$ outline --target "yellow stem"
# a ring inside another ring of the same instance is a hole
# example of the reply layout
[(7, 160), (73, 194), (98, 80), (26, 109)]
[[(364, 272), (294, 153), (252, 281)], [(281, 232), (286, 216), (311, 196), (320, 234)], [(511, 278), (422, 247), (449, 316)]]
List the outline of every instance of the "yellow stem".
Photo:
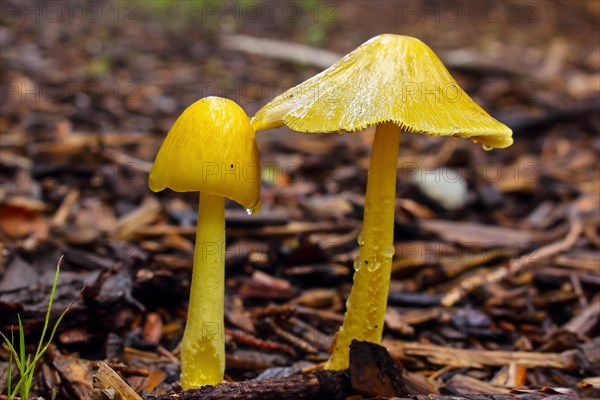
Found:
[(224, 201), (223, 196), (201, 193), (200, 198), (196, 239), (188, 315), (181, 348), (181, 384), (184, 389), (197, 388), (201, 386), (218, 384), (222, 382), (225, 364), (224, 323), (224, 268), (225, 246), (225, 224)]
[(377, 125), (371, 156), (368, 178), (362, 231), (359, 236), (359, 254), (355, 262), (354, 282), (346, 305), (347, 309), (342, 326), (339, 331), (333, 352), (324, 368), (338, 370), (348, 368), (350, 343), (354, 339), (376, 343), (381, 342), (391, 269), (391, 263), (394, 252), (393, 236), (397, 166), (400, 138), (400, 127), (390, 123)]

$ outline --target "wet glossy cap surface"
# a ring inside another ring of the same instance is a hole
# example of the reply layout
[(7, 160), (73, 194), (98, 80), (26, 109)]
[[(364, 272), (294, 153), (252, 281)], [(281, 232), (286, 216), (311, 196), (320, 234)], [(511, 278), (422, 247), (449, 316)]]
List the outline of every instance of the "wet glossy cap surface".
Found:
[(151, 190), (156, 192), (168, 188), (180, 192), (195, 191), (221, 195), (239, 203), (248, 209), (254, 209), (259, 205), (260, 193), (260, 167), (254, 131), (246, 114), (234, 101), (216, 97), (208, 97), (199, 100), (190, 106), (179, 116), (164, 140), (156, 158), (149, 176), (149, 185)]
[(284, 125), (299, 132), (333, 132), (362, 130), (369, 126), (389, 121), (398, 125), (405, 131), (437, 136), (452, 136), (469, 138), (486, 146), (500, 148), (510, 146), (513, 142), (511, 129), (490, 116), (462, 90), (436, 55), (428, 46), (416, 38), (390, 34), (384, 34), (371, 39), (316, 76), (278, 96), (260, 110), (252, 120), (252, 124), (257, 131)]

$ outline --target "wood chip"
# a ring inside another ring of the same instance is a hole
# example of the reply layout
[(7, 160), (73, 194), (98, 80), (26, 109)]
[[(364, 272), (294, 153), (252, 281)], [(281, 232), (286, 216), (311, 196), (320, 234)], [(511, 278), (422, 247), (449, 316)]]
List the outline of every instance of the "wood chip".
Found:
[(104, 362), (97, 362), (97, 370), (94, 376), (94, 389), (91, 396), (92, 400), (141, 400), (141, 398), (130, 386), (125, 383), (119, 375)]

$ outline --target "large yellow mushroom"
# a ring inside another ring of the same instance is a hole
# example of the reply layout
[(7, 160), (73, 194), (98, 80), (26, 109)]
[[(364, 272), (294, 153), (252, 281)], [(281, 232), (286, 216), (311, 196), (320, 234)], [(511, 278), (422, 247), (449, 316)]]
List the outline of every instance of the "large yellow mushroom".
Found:
[(325, 366), (329, 369), (343, 369), (348, 367), (349, 344), (354, 339), (379, 343), (381, 339), (391, 270), (391, 261), (394, 253), (393, 232), (397, 162), (401, 131), (437, 136), (465, 137), (480, 143), (487, 148), (503, 148), (512, 145), (512, 131), (489, 115), (462, 90), (439, 59), (429, 47), (416, 38), (389, 34), (384, 34), (371, 39), (319, 74), (278, 96), (257, 112), (251, 124), (257, 130), (273, 128), (284, 124), (296, 131), (325, 133), (362, 130), (370, 126), (376, 126), (368, 176), (362, 232), (358, 239), (359, 255), (355, 263), (354, 283), (347, 304), (347, 310), (330, 359)]
[(224, 283), (225, 227), (224, 197), (228, 197), (244, 206), (251, 213), (256, 212), (260, 206), (260, 167), (254, 131), (245, 112), (233, 101), (216, 97), (207, 97), (196, 102), (187, 108), (176, 121), (161, 146), (149, 176), (149, 187), (156, 192), (168, 188), (180, 192), (200, 191), (198, 219), (188, 316), (181, 347), (181, 385), (185, 389), (222, 382), (225, 365), (224, 320)]

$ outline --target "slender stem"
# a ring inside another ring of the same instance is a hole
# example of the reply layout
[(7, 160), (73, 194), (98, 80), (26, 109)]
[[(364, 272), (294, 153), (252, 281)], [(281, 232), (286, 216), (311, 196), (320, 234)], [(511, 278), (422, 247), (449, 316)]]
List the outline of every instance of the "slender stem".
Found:
[(181, 347), (181, 384), (184, 389), (197, 388), (201, 386), (218, 384), (222, 382), (225, 364), (224, 323), (224, 268), (225, 246), (225, 224), (224, 201), (223, 196), (201, 193), (200, 198), (195, 251), (187, 322)]
[(359, 254), (355, 262), (354, 282), (346, 305), (347, 309), (342, 326), (339, 331), (333, 352), (324, 368), (338, 370), (348, 368), (349, 347), (352, 339), (380, 343), (382, 334), (391, 270), (391, 263), (394, 252), (393, 233), (395, 205), (396, 177), (400, 138), (400, 127), (390, 123), (377, 125), (371, 156), (367, 187), (362, 231), (359, 236)]

